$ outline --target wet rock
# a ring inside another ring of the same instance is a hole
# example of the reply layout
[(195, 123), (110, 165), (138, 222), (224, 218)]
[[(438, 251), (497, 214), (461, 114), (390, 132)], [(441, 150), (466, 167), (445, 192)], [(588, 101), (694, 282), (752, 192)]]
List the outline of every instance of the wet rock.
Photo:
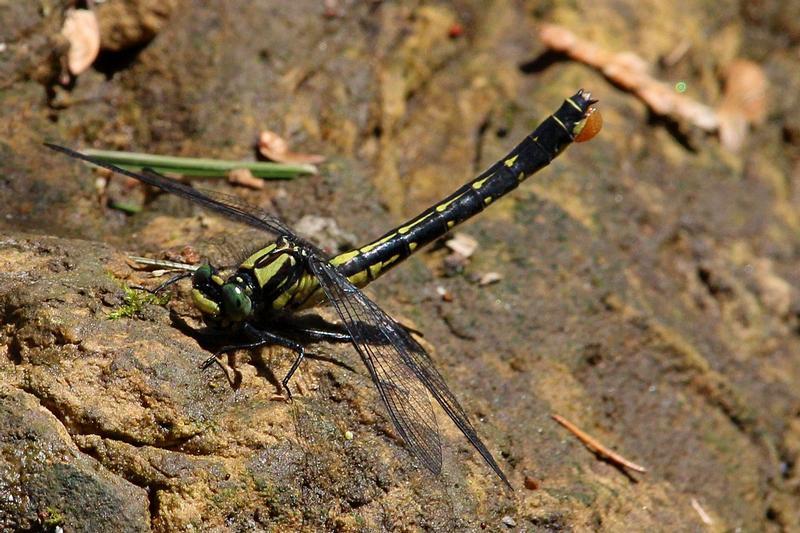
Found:
[(59, 419), (45, 408), (35, 396), (4, 384), (0, 389), (0, 476), (4, 496), (0, 501), (0, 529), (9, 530), (48, 529), (60, 527), (64, 530), (106, 531), (150, 531), (148, 491), (106, 471), (96, 460), (80, 451)]

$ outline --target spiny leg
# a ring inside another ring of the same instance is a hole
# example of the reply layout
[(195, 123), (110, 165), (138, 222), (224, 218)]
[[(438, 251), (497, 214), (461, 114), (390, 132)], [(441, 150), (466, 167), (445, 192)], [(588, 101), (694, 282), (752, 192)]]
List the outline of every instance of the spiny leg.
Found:
[(193, 271), (181, 273), (174, 276), (168, 280), (162, 283), (158, 286), (152, 291), (153, 294), (157, 294), (161, 291), (183, 279), (193, 276)]
[[(353, 340), (348, 332), (303, 325), (289, 322), (276, 323), (276, 327), (290, 335), (298, 334), (304, 336), (309, 340), (314, 341), (341, 342), (349, 343)], [(401, 323), (399, 324), (408, 332), (420, 337), (424, 337), (424, 333)], [(386, 341), (376, 335), (375, 342)]]
[(300, 327), (292, 328), (291, 331), (296, 332), (307, 337), (311, 340), (316, 341), (343, 342), (351, 342), (352, 340), (351, 336), (347, 333), (327, 330), (309, 327), (304, 327)]
[[(299, 333), (308, 336), (310, 340), (318, 341), (339, 342), (352, 342), (352, 338), (349, 333), (322, 329), (311, 327), (299, 326), (297, 327), (291, 327), (290, 331)], [(423, 333), (402, 323), (399, 323), (407, 332), (412, 333), (420, 337), (424, 337)]]
[(201, 365), (201, 368), (205, 370), (213, 364), (218, 361), (219, 356), (225, 353), (243, 349), (250, 349), (260, 347), (268, 344), (279, 345), (293, 350), (297, 355), (289, 371), (281, 381), (282, 386), (286, 393), (288, 400), (292, 401), (292, 394), (289, 388), (288, 383), (295, 372), (306, 355), (304, 346), (292, 340), (264, 330), (260, 330), (248, 323), (245, 323), (242, 328), (243, 332), (254, 340), (251, 342), (224, 346), (218, 350)]
[(351, 338), (348, 332), (340, 325), (328, 322), (323, 318), (317, 315), (302, 315), (288, 314), (275, 316), (270, 319), (269, 326), (271, 331), (279, 332), (291, 338), (306, 341), (351, 342)]
[(150, 289), (139, 285), (131, 285), (131, 287), (135, 289), (144, 291), (154, 295), (156, 295), (163, 290), (181, 280), (192, 276), (193, 272), (190, 271), (179, 274), (162, 283), (154, 289)]

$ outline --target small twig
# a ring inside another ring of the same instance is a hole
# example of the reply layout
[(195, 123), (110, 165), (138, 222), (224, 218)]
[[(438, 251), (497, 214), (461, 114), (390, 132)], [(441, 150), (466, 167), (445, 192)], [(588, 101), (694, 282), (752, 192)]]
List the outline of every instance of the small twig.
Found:
[(617, 453), (611, 450), (564, 418), (556, 414), (552, 414), (551, 417), (560, 424), (575, 435), (589, 450), (613, 463), (630, 469), (637, 472), (643, 473), (647, 472), (645, 468), (626, 459)]
[(713, 521), (710, 516), (700, 505), (696, 498), (691, 498), (691, 505), (698, 514), (702, 522), (707, 525), (712, 525)]
[(609, 80), (640, 98), (655, 114), (691, 124), (706, 132), (715, 132), (719, 126), (719, 120), (715, 110), (681, 93), (667, 83), (657, 80), (647, 72), (648, 66), (644, 60), (632, 53), (614, 53), (578, 36), (563, 26), (552, 24), (545, 24), (540, 28), (539, 37), (547, 47), (601, 71)]

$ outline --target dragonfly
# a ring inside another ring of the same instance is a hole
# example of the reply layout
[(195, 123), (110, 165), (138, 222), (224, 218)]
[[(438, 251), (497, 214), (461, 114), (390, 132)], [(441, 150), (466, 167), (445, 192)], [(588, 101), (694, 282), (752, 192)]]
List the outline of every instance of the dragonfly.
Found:
[(136, 173), (60, 145), (45, 143), (47, 147), (72, 157), (118, 173), (186, 199), (214, 213), (272, 235), (273, 241), (249, 256), (229, 276), (206, 260), (193, 271), (180, 274), (159, 288), (192, 276), (191, 296), (205, 323), (205, 331), (220, 333), (238, 340), (220, 349), (201, 366), (208, 367), (222, 354), (269, 345), (281, 345), (297, 354), (282, 382), (287, 398), (291, 398), (289, 382), (306, 355), (305, 346), (269, 327), (298, 311), (328, 302), (336, 311), (344, 326), (339, 332), (308, 328), (303, 331), (315, 340), (350, 341), (366, 367), (394, 427), (411, 454), (436, 476), (442, 470), (442, 443), (431, 398), (435, 400), (498, 477), (510, 489), (510, 481), (480, 437), (467, 414), (424, 348), (412, 335), (410, 330), (392, 318), (360, 290), (420, 249), (516, 188), (523, 180), (542, 169), (574, 141), (587, 141), (599, 131), (602, 121), (590, 93), (581, 90), (565, 100), (561, 106), (500, 161), (438, 203), (367, 244), (332, 257), (294, 231), (290, 226), (274, 215), (231, 196), (213, 191), (203, 191), (148, 169)]

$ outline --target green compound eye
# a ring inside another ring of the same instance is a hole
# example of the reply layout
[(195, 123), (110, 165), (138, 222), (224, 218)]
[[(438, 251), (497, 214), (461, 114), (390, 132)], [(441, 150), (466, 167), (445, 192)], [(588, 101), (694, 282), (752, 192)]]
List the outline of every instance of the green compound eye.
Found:
[(237, 284), (229, 283), (222, 286), (223, 304), (223, 309), (228, 318), (235, 320), (242, 320), (248, 317), (252, 310), (252, 304), (250, 299)]
[(193, 277), (193, 283), (204, 283), (210, 280), (213, 272), (211, 267), (209, 263), (204, 263), (194, 272)]

